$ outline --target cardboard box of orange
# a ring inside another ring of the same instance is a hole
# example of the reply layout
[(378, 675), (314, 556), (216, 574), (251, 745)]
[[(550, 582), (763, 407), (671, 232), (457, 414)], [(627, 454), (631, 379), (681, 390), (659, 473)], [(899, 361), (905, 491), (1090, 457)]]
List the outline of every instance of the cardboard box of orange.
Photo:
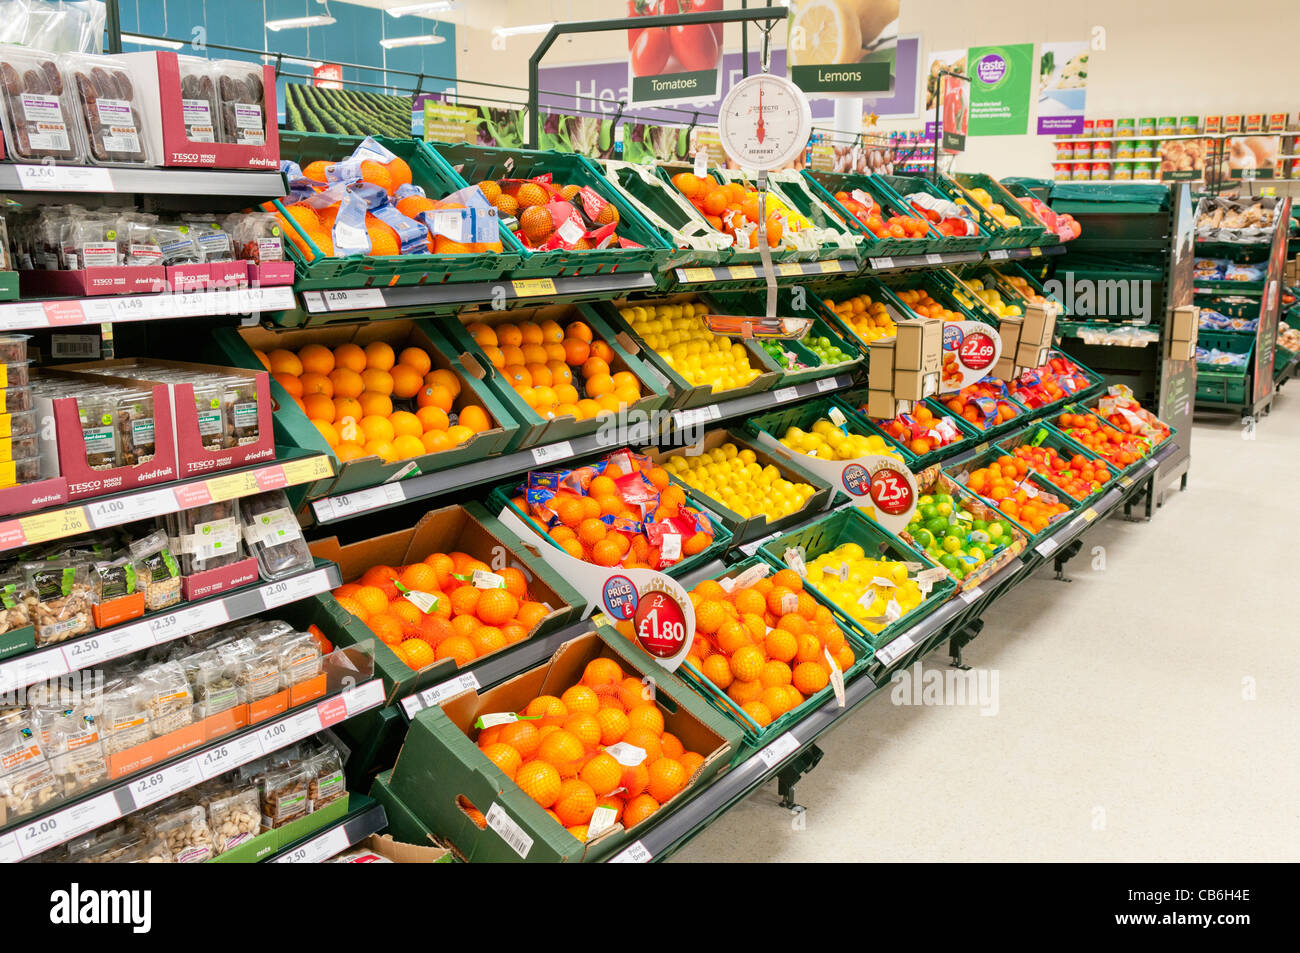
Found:
[[(549, 606), (551, 611), (528, 637), (548, 633), (578, 620), (586, 610), (585, 600), (554, 570), (536, 560), (526, 562), (493, 531), (494, 522), (480, 504), (473, 502), (466, 505), (452, 505), (427, 513), (415, 526), (344, 546), (336, 536), (309, 543), (313, 555), (338, 563), (344, 582), (354, 581), (375, 565), (398, 567), (420, 561), (432, 553), (462, 551), (497, 569), (513, 566), (524, 573), (531, 599)], [(453, 677), (458, 670), (454, 659), (444, 659), (415, 672), (385, 644), (376, 638), (375, 651), (376, 672), (384, 678), (387, 703)], [(369, 629), (353, 617), (347, 616), (368, 637), (373, 637)], [(337, 611), (347, 614), (332, 596), (322, 595)], [(513, 645), (499, 651), (511, 651)]]
[[(469, 862), (573, 862), (601, 860), (637, 836), (637, 827), (626, 832), (619, 823), (585, 844), (575, 838), (494, 764), (476, 745), (475, 720), (485, 714), (519, 711), (540, 694), (559, 694), (579, 681), (587, 664), (598, 657), (612, 658), (631, 675), (654, 678), (655, 701), (663, 716), (665, 729), (678, 737), (687, 750), (701, 752), (706, 759), (683, 789), (660, 807), (659, 812), (671, 811), (727, 766), (741, 739), (740, 727), (710, 707), (699, 695), (612, 629), (598, 627), (562, 645), (548, 661), (484, 692), (467, 692), (416, 714), (391, 775), (391, 790), (427, 828)], [(482, 814), (486, 825), (481, 827), (462, 804)]]
[[(385, 341), (398, 355), (406, 347), (419, 347), (429, 356), (433, 369), (449, 369), (461, 381), (461, 391), (452, 404), (455, 414), (474, 403), (483, 409), (490, 425), (457, 447), (387, 463), (376, 455), (341, 462), (333, 452), (326, 439), (273, 376), (270, 385), (274, 405), (273, 424), (277, 443), (330, 454), (337, 476), (332, 485), (311, 495), (337, 494), (381, 484), (413, 463), (422, 473), (446, 469), (502, 452), (518, 433), (519, 423), (483, 379), (485, 373), (474, 357), (453, 346), (429, 321), (410, 319), (395, 320), (353, 323), (292, 330), (272, 330), (260, 327), (214, 329), (211, 344), (222, 359), (239, 367), (264, 369), (254, 350), (267, 354), (279, 348), (297, 353), (307, 345), (318, 344), (333, 350), (344, 344), (353, 343), (364, 349), (370, 342)], [(411, 401), (394, 400), (394, 406)]]
[[(471, 355), (476, 362), (487, 370), (487, 382), (521, 426), (510, 449), (570, 439), (596, 432), (604, 423), (605, 417), (588, 417), (581, 419), (571, 414), (544, 418), (507, 379), (507, 369), (495, 366), (484, 346), (476, 342), (468, 326), (487, 325), (496, 335), (504, 325), (518, 325), (528, 321), (540, 326), (546, 322), (556, 322), (564, 332), (574, 321), (587, 324), (594, 339), (605, 341), (613, 354), (609, 362), (609, 375), (631, 372), (640, 383), (640, 397), (626, 408), (626, 413), (647, 415), (666, 406), (670, 400), (666, 388), (635, 354), (625, 348), (613, 329), (588, 306), (564, 304), (530, 309), (462, 313), (459, 323), (448, 322), (446, 329), (448, 337), (454, 347)], [(581, 364), (570, 368), (580, 398), (586, 393)], [(532, 346), (562, 345), (563, 339)]]

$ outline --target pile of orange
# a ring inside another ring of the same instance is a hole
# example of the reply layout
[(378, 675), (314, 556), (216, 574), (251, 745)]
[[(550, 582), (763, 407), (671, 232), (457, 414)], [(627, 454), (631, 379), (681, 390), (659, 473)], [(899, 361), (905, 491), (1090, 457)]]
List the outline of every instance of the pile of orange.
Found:
[(960, 441), (964, 437), (950, 419), (933, 411), (923, 403), (917, 403), (911, 413), (903, 413), (887, 421), (877, 421), (878, 426), (917, 456), (922, 456), (936, 449)]
[[(708, 176), (698, 176), (687, 171), (672, 176), (673, 184), (700, 212), (712, 227), (731, 236), (737, 247), (756, 248), (758, 240), (759, 204), (757, 188), (746, 183), (736, 182), (720, 183)], [(784, 229), (782, 216), (777, 212), (770, 211), (767, 216), (766, 228), (769, 247), (775, 248), (781, 245)], [(773, 200), (769, 197), (769, 209)]]
[[(309, 261), (315, 256), (311, 248), (285, 218), (291, 219), (311, 240), (326, 258), (334, 256), (333, 227), (340, 208), (339, 203), (319, 209), (300, 203), (287, 205), (283, 214), (272, 205), (264, 207), (278, 215), (288, 237)], [(399, 157), (387, 163), (367, 160), (360, 162), (361, 181), (383, 188), (391, 199), (402, 185), (411, 185), (412, 177), (409, 165)], [(371, 246), (369, 254), (373, 256), (388, 256), (401, 254), (400, 240), (396, 230), (380, 219), (367, 211), (364, 222)], [(466, 244), (429, 232), (426, 246), (417, 251), (445, 254), (488, 252), (502, 252), (501, 242)], [(414, 220), (423, 211), (438, 209), (464, 209), (464, 204), (431, 199), (417, 195), (410, 195), (393, 203), (400, 214)], [(306, 178), (323, 183), (327, 181), (327, 169), (335, 163), (325, 160), (316, 160), (302, 169)], [(314, 187), (317, 192), (324, 191), (325, 185)]]
[(614, 370), (615, 353), (608, 343), (596, 337), (588, 323), (574, 320), (563, 327), (555, 320), (522, 320), (495, 324), (475, 323), (468, 325), (467, 330), (492, 364), (538, 416), (547, 419), (570, 416), (583, 420), (624, 410), (642, 398), (642, 383), (632, 372)]
[[(582, 843), (588, 840), (588, 825), (596, 809), (603, 807), (614, 811), (614, 822), (631, 831), (684, 789), (705, 761), (704, 755), (688, 750), (674, 734), (665, 730), (665, 711), (655, 701), (650, 683), (624, 671), (616, 660), (601, 656), (588, 663), (579, 682), (557, 695), (538, 696), (517, 713), (520, 720), (480, 730), (477, 747), (513, 782)], [(617, 744), (644, 751), (644, 759), (630, 765), (638, 757), (618, 748), (619, 759), (604, 750)]]
[(900, 301), (919, 317), (926, 318), (935, 318), (952, 322), (968, 320), (965, 314), (947, 308), (938, 302), (924, 289), (895, 289), (895, 293)]
[[(434, 552), (422, 561), (399, 567), (375, 565), (359, 578), (332, 591), (341, 606), (366, 625), (409, 666), (416, 671), (450, 657), (460, 666), (529, 637), (550, 613), (544, 604), (531, 600), (523, 571), (510, 567), (494, 571), (485, 562), (460, 551), (450, 553)], [(499, 576), (504, 585), (479, 588), (474, 583), (475, 570)], [(403, 592), (430, 594), (434, 601), (427, 613)]]
[(1093, 414), (1062, 413), (1058, 418), (1057, 425), (1076, 441), (1121, 469), (1126, 468), (1146, 455), (1145, 441), (1135, 435), (1123, 433), (1113, 426), (1109, 426)]
[[(575, 558), (604, 567), (663, 569), (708, 548), (714, 541), (714, 529), (698, 509), (687, 505), (685, 492), (670, 480), (667, 470), (629, 453), (619, 453), (631, 470), (609, 459), (597, 465), (566, 472), (550, 496), (534, 492), (532, 502), (523, 495), (526, 483), (512, 500), (513, 505), (541, 525), (559, 548)], [(636, 477), (630, 485), (619, 486), (625, 477)], [(629, 500), (629, 495), (643, 496), (645, 502)]]
[(709, 681), (763, 728), (829, 684), (832, 672), (827, 652), (842, 673), (855, 663), (853, 651), (829, 609), (804, 591), (803, 580), (794, 570), (783, 569), (746, 587), (727, 590), (716, 580), (705, 580), (690, 592), (696, 619), (695, 637), (685, 663)]
[(942, 396), (942, 403), (946, 408), (969, 422), (982, 431), (1008, 421), (1022, 412), (1007, 400), (1005, 388), (988, 377), (953, 393)]
[[(1051, 447), (1022, 444), (1014, 449), (1014, 457), (1018, 460), (1027, 462), (1033, 470), (1057, 488), (1080, 502), (1099, 490), (1111, 479), (1112, 475), (1104, 461), (1077, 453), (1067, 457)], [(1002, 463), (1011, 458), (1002, 456), (998, 461)]]
[[(592, 233), (608, 225), (618, 225), (620, 217), (617, 207), (600, 195), (599, 209), (594, 218), (588, 214), (580, 195), (581, 187), (575, 184), (560, 185), (549, 180), (549, 174), (529, 179), (483, 180), (476, 185), (502, 217), (518, 220), (512, 230), (526, 247), (535, 248), (548, 242), (556, 230), (555, 218), (546, 206), (556, 202), (568, 203), (576, 209), (582, 224), (583, 234), (574, 241), (564, 240), (562, 246), (574, 250), (590, 250), (598, 246), (593, 241)], [(618, 234), (602, 235), (597, 240), (605, 247), (621, 247)]]
[(1046, 529), (1054, 519), (1069, 511), (1070, 507), (1062, 503), (1049, 493), (1039, 489), (1026, 479), (1030, 469), (1028, 461), (1004, 454), (993, 462), (970, 473), (967, 482), (969, 489), (995, 504), (1001, 512), (1034, 535)]
[(454, 448), (494, 425), (484, 409), (476, 404), (458, 401), (463, 386), (459, 375), (448, 369), (433, 369), (430, 354), (420, 347), (408, 346), (398, 352), (386, 342), (374, 341), (364, 347), (349, 342), (333, 348), (311, 343), (294, 352), (285, 348), (254, 354), (315, 426), (340, 462), (376, 455), (388, 463)]

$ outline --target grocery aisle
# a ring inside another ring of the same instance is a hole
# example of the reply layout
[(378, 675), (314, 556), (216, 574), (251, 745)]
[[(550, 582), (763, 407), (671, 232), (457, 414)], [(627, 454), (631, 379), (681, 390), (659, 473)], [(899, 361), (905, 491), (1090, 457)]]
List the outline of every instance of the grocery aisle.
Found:
[[(997, 715), (983, 717), (977, 707), (895, 706), (887, 694), (875, 698), (819, 743), (826, 753), (821, 765), (797, 786), (797, 801), (807, 809), (802, 826), (778, 805), (775, 782), (719, 819), (676, 856), (682, 861), (949, 861), (1001, 860), (1184, 861), (1293, 859), (1300, 839), (1300, 814), (1291, 795), (1300, 785), (1300, 739), (1290, 730), (1300, 695), (1299, 625), (1287, 611), (1295, 588), (1294, 566), (1283, 558), (1295, 507), (1276, 507), (1276, 494), (1300, 482), (1300, 391), (1283, 391), (1249, 442), (1236, 421), (1197, 421), (1190, 484), (1146, 525), (1107, 520), (1088, 537), (1088, 545), (1105, 547), (1105, 571), (1091, 571), (1084, 552), (1072, 563), (1074, 583), (1056, 583), (1048, 565), (998, 603), (981, 636), (965, 650), (967, 663), (998, 672)], [(1245, 678), (1253, 678), (1256, 700), (1243, 700)], [(946, 655), (935, 654), (930, 663), (946, 671)]]

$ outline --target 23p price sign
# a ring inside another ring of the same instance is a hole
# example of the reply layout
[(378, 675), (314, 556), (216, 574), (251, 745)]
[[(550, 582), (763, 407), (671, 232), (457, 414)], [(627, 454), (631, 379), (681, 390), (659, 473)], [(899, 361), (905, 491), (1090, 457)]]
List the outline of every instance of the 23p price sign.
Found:
[(978, 321), (946, 322), (943, 328), (943, 351), (940, 393), (955, 392), (988, 376), (1001, 357), (1001, 338), (997, 329)]
[(887, 456), (866, 456), (849, 462), (842, 470), (841, 483), (856, 507), (868, 510), (875, 521), (893, 533), (906, 527), (916, 506), (918, 495), (915, 478), (902, 462)]

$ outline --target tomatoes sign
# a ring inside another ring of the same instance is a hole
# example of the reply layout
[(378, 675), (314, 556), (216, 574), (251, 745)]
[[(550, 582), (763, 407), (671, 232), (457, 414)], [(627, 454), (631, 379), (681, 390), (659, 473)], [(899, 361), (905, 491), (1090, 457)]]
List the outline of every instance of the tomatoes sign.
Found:
[(639, 603), (633, 619), (636, 641), (647, 652), (656, 658), (670, 658), (679, 652), (687, 638), (685, 615), (680, 605), (666, 592), (652, 590)]

